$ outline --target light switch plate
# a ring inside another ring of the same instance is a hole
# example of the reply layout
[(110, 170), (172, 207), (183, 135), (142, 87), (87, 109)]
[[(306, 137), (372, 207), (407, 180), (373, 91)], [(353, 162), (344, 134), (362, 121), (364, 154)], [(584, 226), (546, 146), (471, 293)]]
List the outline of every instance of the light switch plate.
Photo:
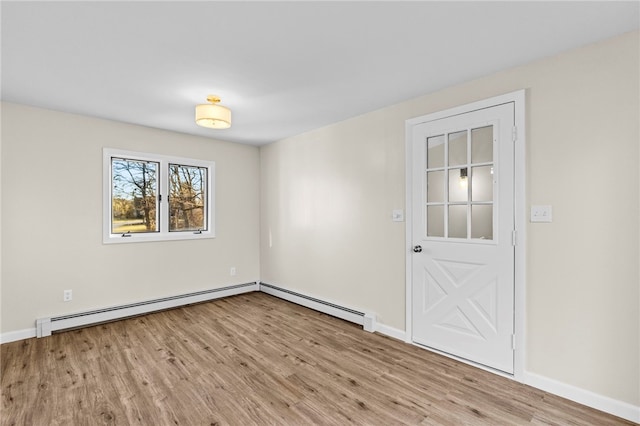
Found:
[(552, 222), (552, 206), (548, 205), (532, 205), (531, 208), (530, 218), (530, 222), (544, 222), (548, 223)]
[(396, 209), (392, 211), (392, 220), (395, 222), (403, 222), (404, 220), (404, 213), (403, 209)]

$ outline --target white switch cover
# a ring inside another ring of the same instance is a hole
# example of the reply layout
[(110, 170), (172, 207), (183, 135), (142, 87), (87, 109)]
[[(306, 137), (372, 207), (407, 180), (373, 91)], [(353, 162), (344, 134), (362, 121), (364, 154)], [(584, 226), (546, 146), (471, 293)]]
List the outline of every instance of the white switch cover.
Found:
[(395, 222), (403, 222), (404, 220), (404, 213), (403, 209), (397, 209), (392, 211), (392, 220)]
[(531, 208), (530, 218), (530, 222), (548, 222), (548, 223), (552, 222), (552, 206), (548, 205), (532, 205)]

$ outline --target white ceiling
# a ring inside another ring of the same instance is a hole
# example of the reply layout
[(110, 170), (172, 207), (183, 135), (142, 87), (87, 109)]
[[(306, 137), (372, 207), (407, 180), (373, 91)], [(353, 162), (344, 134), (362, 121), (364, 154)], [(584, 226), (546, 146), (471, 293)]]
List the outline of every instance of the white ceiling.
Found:
[[(640, 2), (364, 2), (146, 2), (1, 2), (2, 33), (1, 95), (3, 100), (258, 146), (540, 58), (639, 28)], [(207, 94), (217, 94), (233, 112), (233, 127), (226, 130), (203, 129), (194, 124), (194, 105), (204, 103)]]

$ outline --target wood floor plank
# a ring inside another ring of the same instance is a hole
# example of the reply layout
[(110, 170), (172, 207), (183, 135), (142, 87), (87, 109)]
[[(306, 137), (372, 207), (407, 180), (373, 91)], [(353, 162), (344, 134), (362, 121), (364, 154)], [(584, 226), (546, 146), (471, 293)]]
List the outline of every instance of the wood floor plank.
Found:
[(0, 425), (346, 425), (628, 425), (632, 423), (381, 335), (368, 333), (352, 324), (261, 293), (251, 293), (110, 323), (56, 334), (50, 337), (3, 344), (0, 348), (1, 394)]

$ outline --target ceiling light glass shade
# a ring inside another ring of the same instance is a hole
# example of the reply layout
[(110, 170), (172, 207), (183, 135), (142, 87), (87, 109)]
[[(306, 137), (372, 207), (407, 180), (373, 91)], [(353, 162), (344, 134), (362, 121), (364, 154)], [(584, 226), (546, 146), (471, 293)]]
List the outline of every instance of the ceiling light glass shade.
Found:
[(208, 104), (201, 104), (196, 106), (195, 113), (195, 121), (200, 126), (215, 129), (225, 129), (231, 127), (231, 111), (227, 108), (217, 103), (221, 100), (216, 97), (210, 96), (206, 99), (212, 103)]

